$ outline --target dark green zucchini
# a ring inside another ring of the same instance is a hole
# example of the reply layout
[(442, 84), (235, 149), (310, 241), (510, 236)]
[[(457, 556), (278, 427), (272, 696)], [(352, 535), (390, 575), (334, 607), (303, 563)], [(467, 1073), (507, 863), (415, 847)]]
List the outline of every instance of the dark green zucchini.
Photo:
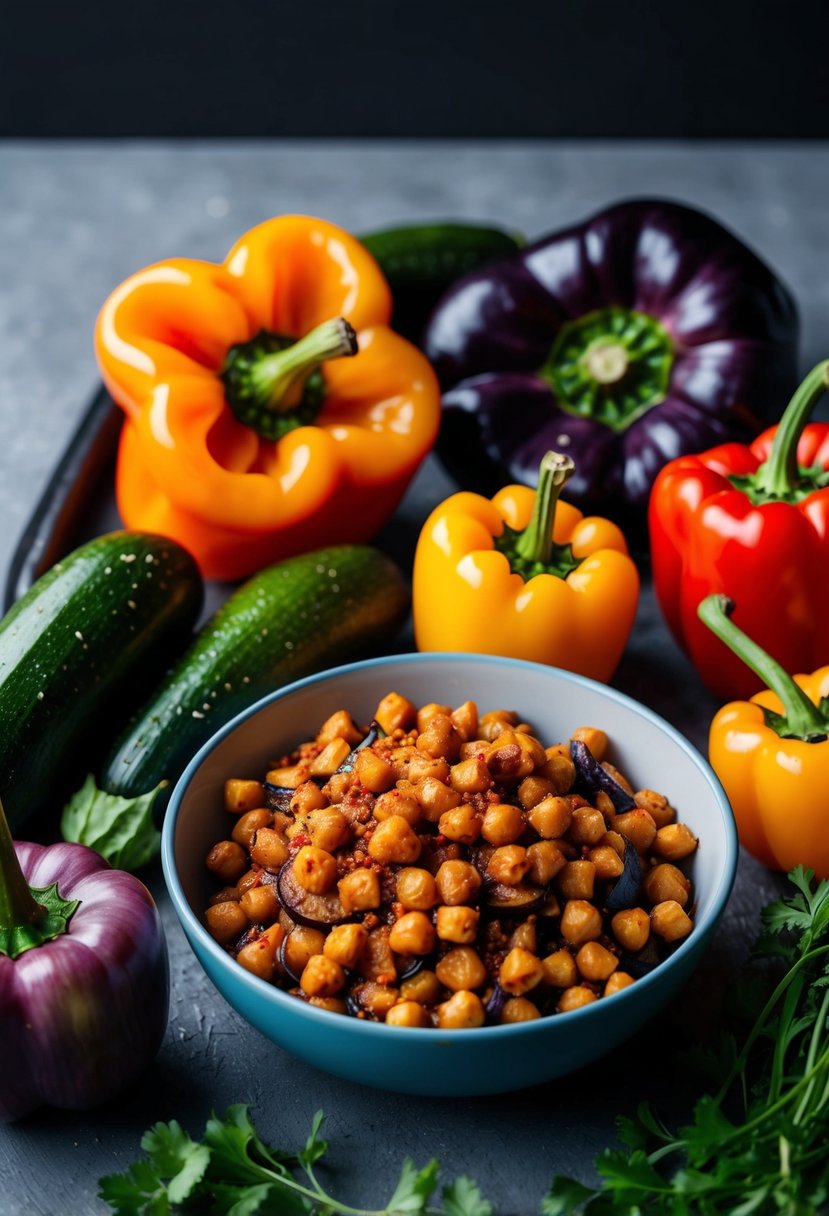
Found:
[(77, 765), (87, 769), (95, 761), (97, 740), (111, 731), (113, 719), (123, 723), (136, 702), (136, 690), (164, 671), (174, 652), (185, 644), (201, 606), (203, 585), (195, 562), (183, 548), (166, 538), (139, 533), (119, 532), (103, 536), (75, 550), (45, 573), (0, 621), (0, 796), (13, 829), (46, 803), (54, 803), (60, 789), (76, 775)]
[(265, 694), (293, 680), (354, 656), (355, 652), (379, 645), (397, 630), (408, 608), (409, 595), (399, 570), (388, 557), (368, 546), (344, 545), (303, 554), (260, 572), (240, 587), (201, 630), (192, 645), (124, 732), (105, 762), (100, 783), (105, 790), (128, 798), (148, 792), (164, 779), (174, 783), (198, 748), (222, 725)]
[(515, 252), (521, 245), (519, 238), (500, 229), (477, 224), (445, 222), (397, 227), (364, 235), (360, 239), (378, 261), (391, 287), (394, 301), (393, 325), (396, 330), (414, 342), (419, 341), (429, 315), (442, 294), (455, 280), (481, 266)]

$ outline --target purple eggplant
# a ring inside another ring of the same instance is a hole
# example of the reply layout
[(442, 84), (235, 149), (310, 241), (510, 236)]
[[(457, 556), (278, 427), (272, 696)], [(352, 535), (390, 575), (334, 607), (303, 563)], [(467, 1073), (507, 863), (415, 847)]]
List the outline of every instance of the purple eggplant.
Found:
[(308, 927), (325, 930), (347, 919), (336, 890), (322, 894), (314, 894), (303, 887), (296, 879), (293, 868), (293, 860), (289, 859), (280, 869), (276, 883), (277, 892), (280, 902), (290, 918), (297, 923)]
[(630, 841), (625, 840), (624, 868), (622, 873), (610, 891), (605, 902), (605, 908), (608, 913), (615, 913), (622, 910), (632, 908), (636, 903), (642, 883), (642, 873), (641, 862), (636, 848)]
[(497, 982), (485, 1006), (486, 1025), (492, 1025), (500, 1023), (503, 1010), (509, 998), (507, 993)]
[(167, 1025), (169, 1002), (168, 956), (159, 915), (149, 892), (135, 876), (111, 868), (95, 851), (79, 844), (61, 843), (46, 847), (30, 843), (13, 843), (0, 807), (0, 1034), (4, 1062), (0, 1079), (0, 1121), (14, 1120), (45, 1104), (72, 1110), (91, 1108), (113, 1097), (141, 1075), (156, 1055)]
[(602, 766), (595, 758), (589, 748), (580, 740), (573, 739), (570, 746), (571, 756), (578, 776), (589, 793), (595, 794), (602, 790), (609, 796), (618, 814), (635, 809), (636, 805), (634, 800), (623, 788)]
[(513, 886), (491, 881), (484, 884), (483, 899), (483, 909), (490, 916), (523, 916), (540, 909), (547, 895), (546, 888), (524, 883)]
[(290, 808), (291, 801), (296, 793), (294, 788), (276, 785), (265, 781), (264, 787), (266, 806), (276, 812), (291, 813)]
[(670, 201), (632, 200), (614, 205), (572, 228), (551, 235), (456, 282), (438, 304), (425, 334), (425, 349), (442, 380), (444, 413), (438, 450), (446, 466), (464, 486), (490, 495), (507, 481), (535, 485), (541, 456), (548, 450), (564, 450), (577, 464), (567, 496), (579, 506), (593, 508), (623, 502), (641, 515), (656, 473), (669, 459), (754, 434), (763, 423), (774, 420), (796, 384), (798, 317), (790, 292), (752, 251), (710, 216)]
[(369, 747), (380, 738), (385, 737), (385, 733), (376, 720), (372, 720), (367, 733), (358, 745), (354, 747), (345, 759), (335, 771), (338, 774), (352, 771), (358, 754), (364, 748)]

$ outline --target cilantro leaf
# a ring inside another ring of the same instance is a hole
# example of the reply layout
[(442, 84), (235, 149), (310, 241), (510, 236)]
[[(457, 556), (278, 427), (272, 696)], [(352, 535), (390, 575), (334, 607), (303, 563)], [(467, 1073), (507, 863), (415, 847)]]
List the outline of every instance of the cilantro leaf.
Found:
[(91, 774), (80, 789), (76, 792), (63, 810), (61, 821), (61, 832), (64, 840), (84, 844), (98, 851), (114, 868), (133, 871), (147, 864), (159, 851), (161, 837), (153, 821), (153, 807), (160, 792), (169, 783), (161, 782), (152, 792), (133, 798), (125, 798), (99, 790)]
[(205, 1175), (210, 1161), (210, 1152), (208, 1148), (193, 1141), (176, 1120), (168, 1123), (157, 1123), (142, 1137), (141, 1146), (160, 1177), (168, 1179), (167, 1188), (170, 1204), (180, 1204), (191, 1195), (195, 1187)]
[(426, 1213), (428, 1200), (437, 1186), (438, 1162), (434, 1160), (418, 1171), (413, 1162), (407, 1158), (403, 1164), (399, 1181), (393, 1195), (386, 1205), (386, 1211), (393, 1216), (406, 1213)]
[(297, 1161), (296, 1154), (282, 1154), (271, 1149), (260, 1139), (250, 1118), (249, 1107), (239, 1103), (228, 1108), (223, 1121), (213, 1113), (205, 1128), (204, 1141), (211, 1153), (212, 1166), (210, 1175), (224, 1182), (234, 1182), (246, 1184), (271, 1183), (275, 1176), (285, 1178), (290, 1177), (285, 1163)]
[(324, 1115), (322, 1111), (317, 1111), (313, 1117), (311, 1130), (304, 1148), (298, 1156), (299, 1163), (306, 1172), (313, 1169), (313, 1165), (326, 1154), (329, 1146), (328, 1141), (321, 1138), (319, 1134), (324, 1120)]
[(445, 1216), (492, 1216), (493, 1211), (492, 1205), (486, 1200), (477, 1184), (467, 1176), (462, 1175), (442, 1188), (442, 1211)]
[(541, 1209), (541, 1216), (570, 1216), (583, 1210), (585, 1206), (597, 1193), (591, 1188), (586, 1186), (574, 1179), (561, 1175), (556, 1175), (553, 1179), (549, 1190), (542, 1202)]
[(311, 1216), (315, 1209), (310, 1201), (276, 1184), (262, 1183), (250, 1186), (233, 1186), (221, 1183), (212, 1183), (210, 1187), (210, 1216), (269, 1216), (277, 1212), (282, 1216)]

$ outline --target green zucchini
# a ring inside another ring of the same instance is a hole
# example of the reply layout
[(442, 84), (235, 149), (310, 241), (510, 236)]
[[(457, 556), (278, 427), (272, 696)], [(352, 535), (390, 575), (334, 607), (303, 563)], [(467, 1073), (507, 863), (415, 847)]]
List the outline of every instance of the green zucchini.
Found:
[(287, 560), (254, 576), (233, 594), (204, 627), (155, 694), (131, 722), (105, 762), (100, 783), (105, 790), (129, 798), (148, 792), (164, 779), (173, 784), (199, 747), (225, 722), (269, 692), (285, 684), (353, 656), (356, 651), (374, 648), (398, 628), (408, 609), (409, 595), (399, 570), (388, 557), (368, 546), (344, 545), (315, 551)]
[(393, 328), (415, 342), (419, 340), (429, 315), (442, 294), (455, 280), (485, 264), (516, 252), (522, 242), (518, 237), (497, 228), (477, 224), (445, 222), (397, 227), (364, 235), (360, 239), (377, 260), (391, 286), (394, 302)]
[(43, 805), (55, 803), (56, 789), (73, 780), (77, 760), (87, 767), (94, 763), (96, 742), (111, 730), (112, 720), (125, 721), (136, 700), (136, 690), (149, 688), (148, 680), (159, 677), (176, 651), (190, 636), (202, 602), (203, 584), (194, 560), (183, 548), (166, 538), (142, 533), (117, 532), (100, 537), (69, 554), (39, 579), (0, 622), (0, 793), (12, 829)]

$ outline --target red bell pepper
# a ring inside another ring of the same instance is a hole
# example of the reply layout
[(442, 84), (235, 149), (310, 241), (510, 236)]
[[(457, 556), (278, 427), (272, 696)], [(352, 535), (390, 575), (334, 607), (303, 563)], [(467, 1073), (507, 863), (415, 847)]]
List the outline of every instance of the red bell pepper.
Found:
[(680, 457), (666, 465), (657, 476), (650, 499), (649, 514), (654, 587), (662, 610), (677, 641), (688, 654), (708, 687), (721, 698), (747, 698), (763, 686), (756, 675), (698, 620), (697, 605), (711, 593), (724, 594), (738, 603), (733, 621), (789, 672), (811, 671), (829, 661), (829, 424), (806, 423), (817, 401), (829, 385), (829, 359), (812, 370), (795, 393), (778, 426), (767, 429), (749, 446), (735, 443), (723, 444), (695, 456)]

